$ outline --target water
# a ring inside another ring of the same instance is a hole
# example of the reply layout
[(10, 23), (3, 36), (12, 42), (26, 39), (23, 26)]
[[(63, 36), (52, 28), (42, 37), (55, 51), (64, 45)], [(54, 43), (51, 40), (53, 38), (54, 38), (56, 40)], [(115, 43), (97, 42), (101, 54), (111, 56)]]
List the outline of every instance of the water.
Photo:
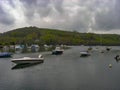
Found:
[[(104, 53), (100, 53), (94, 46), (94, 50), (89, 57), (83, 57), (85, 58), (80, 57), (80, 51), (84, 51), (87, 47), (83, 46), (80, 47), (72, 47), (71, 49), (65, 50), (63, 55), (51, 55), (51, 52), (42, 52), (42, 53), (45, 58), (45, 59), (44, 63), (40, 64), (33, 65), (29, 65), (25, 67), (13, 68), (15, 64), (11, 62), (11, 58), (0, 58), (0, 90), (120, 90), (120, 62), (116, 62), (114, 58), (117, 54), (120, 54), (120, 47), (112, 47), (112, 51), (105, 51)], [(38, 53), (29, 53), (25, 54), (14, 54), (12, 58), (16, 58), (26, 56), (36, 57), (40, 54)], [(112, 68), (109, 68), (109, 64), (112, 64)]]

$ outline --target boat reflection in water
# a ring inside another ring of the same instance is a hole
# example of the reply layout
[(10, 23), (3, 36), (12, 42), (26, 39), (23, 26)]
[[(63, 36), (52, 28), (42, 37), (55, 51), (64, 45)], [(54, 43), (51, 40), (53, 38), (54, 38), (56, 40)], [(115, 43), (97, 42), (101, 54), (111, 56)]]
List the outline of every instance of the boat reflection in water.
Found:
[(40, 64), (44, 63), (43, 62), (39, 62), (37, 63), (29, 63), (17, 64), (11, 68), (12, 70), (17, 69), (21, 69), (30, 67)]

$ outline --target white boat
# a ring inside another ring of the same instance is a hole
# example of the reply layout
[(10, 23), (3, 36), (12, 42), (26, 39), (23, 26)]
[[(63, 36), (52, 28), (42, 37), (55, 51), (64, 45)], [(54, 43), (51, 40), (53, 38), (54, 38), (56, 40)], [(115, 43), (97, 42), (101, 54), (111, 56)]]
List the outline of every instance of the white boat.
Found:
[(43, 56), (40, 54), (38, 57), (38, 58), (25, 57), (22, 58), (12, 59), (12, 63), (13, 62), (17, 64), (22, 64), (31, 63), (29, 64), (36, 63), (42, 63), (44, 60)]
[(82, 51), (81, 53), (80, 51), (80, 57), (83, 57), (90, 56), (90, 53), (86, 51)]
[(55, 50), (52, 51), (53, 56), (54, 55), (57, 55), (62, 54), (64, 50), (59, 47), (56, 47)]

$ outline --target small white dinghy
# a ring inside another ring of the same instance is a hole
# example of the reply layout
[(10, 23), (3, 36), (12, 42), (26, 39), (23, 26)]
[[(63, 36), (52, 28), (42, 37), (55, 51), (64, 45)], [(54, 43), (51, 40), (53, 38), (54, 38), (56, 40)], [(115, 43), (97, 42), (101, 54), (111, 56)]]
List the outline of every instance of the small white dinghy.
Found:
[(43, 56), (40, 54), (38, 57), (38, 58), (25, 57), (16, 59), (12, 59), (12, 63), (13, 62), (17, 64), (23, 64), (30, 63), (28, 64), (37, 63), (42, 63), (44, 60)]

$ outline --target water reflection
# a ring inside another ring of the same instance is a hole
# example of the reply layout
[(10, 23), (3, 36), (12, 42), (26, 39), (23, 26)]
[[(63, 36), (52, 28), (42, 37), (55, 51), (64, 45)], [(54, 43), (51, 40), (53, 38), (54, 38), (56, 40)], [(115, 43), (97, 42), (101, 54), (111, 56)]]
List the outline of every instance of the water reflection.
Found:
[(42, 62), (38, 62), (40, 63), (27, 63), (21, 64), (17, 64), (11, 68), (12, 70), (17, 69), (21, 69), (30, 67), (40, 64), (44, 63)]
[(115, 59), (117, 63), (120, 61), (120, 60), (116, 59)]

